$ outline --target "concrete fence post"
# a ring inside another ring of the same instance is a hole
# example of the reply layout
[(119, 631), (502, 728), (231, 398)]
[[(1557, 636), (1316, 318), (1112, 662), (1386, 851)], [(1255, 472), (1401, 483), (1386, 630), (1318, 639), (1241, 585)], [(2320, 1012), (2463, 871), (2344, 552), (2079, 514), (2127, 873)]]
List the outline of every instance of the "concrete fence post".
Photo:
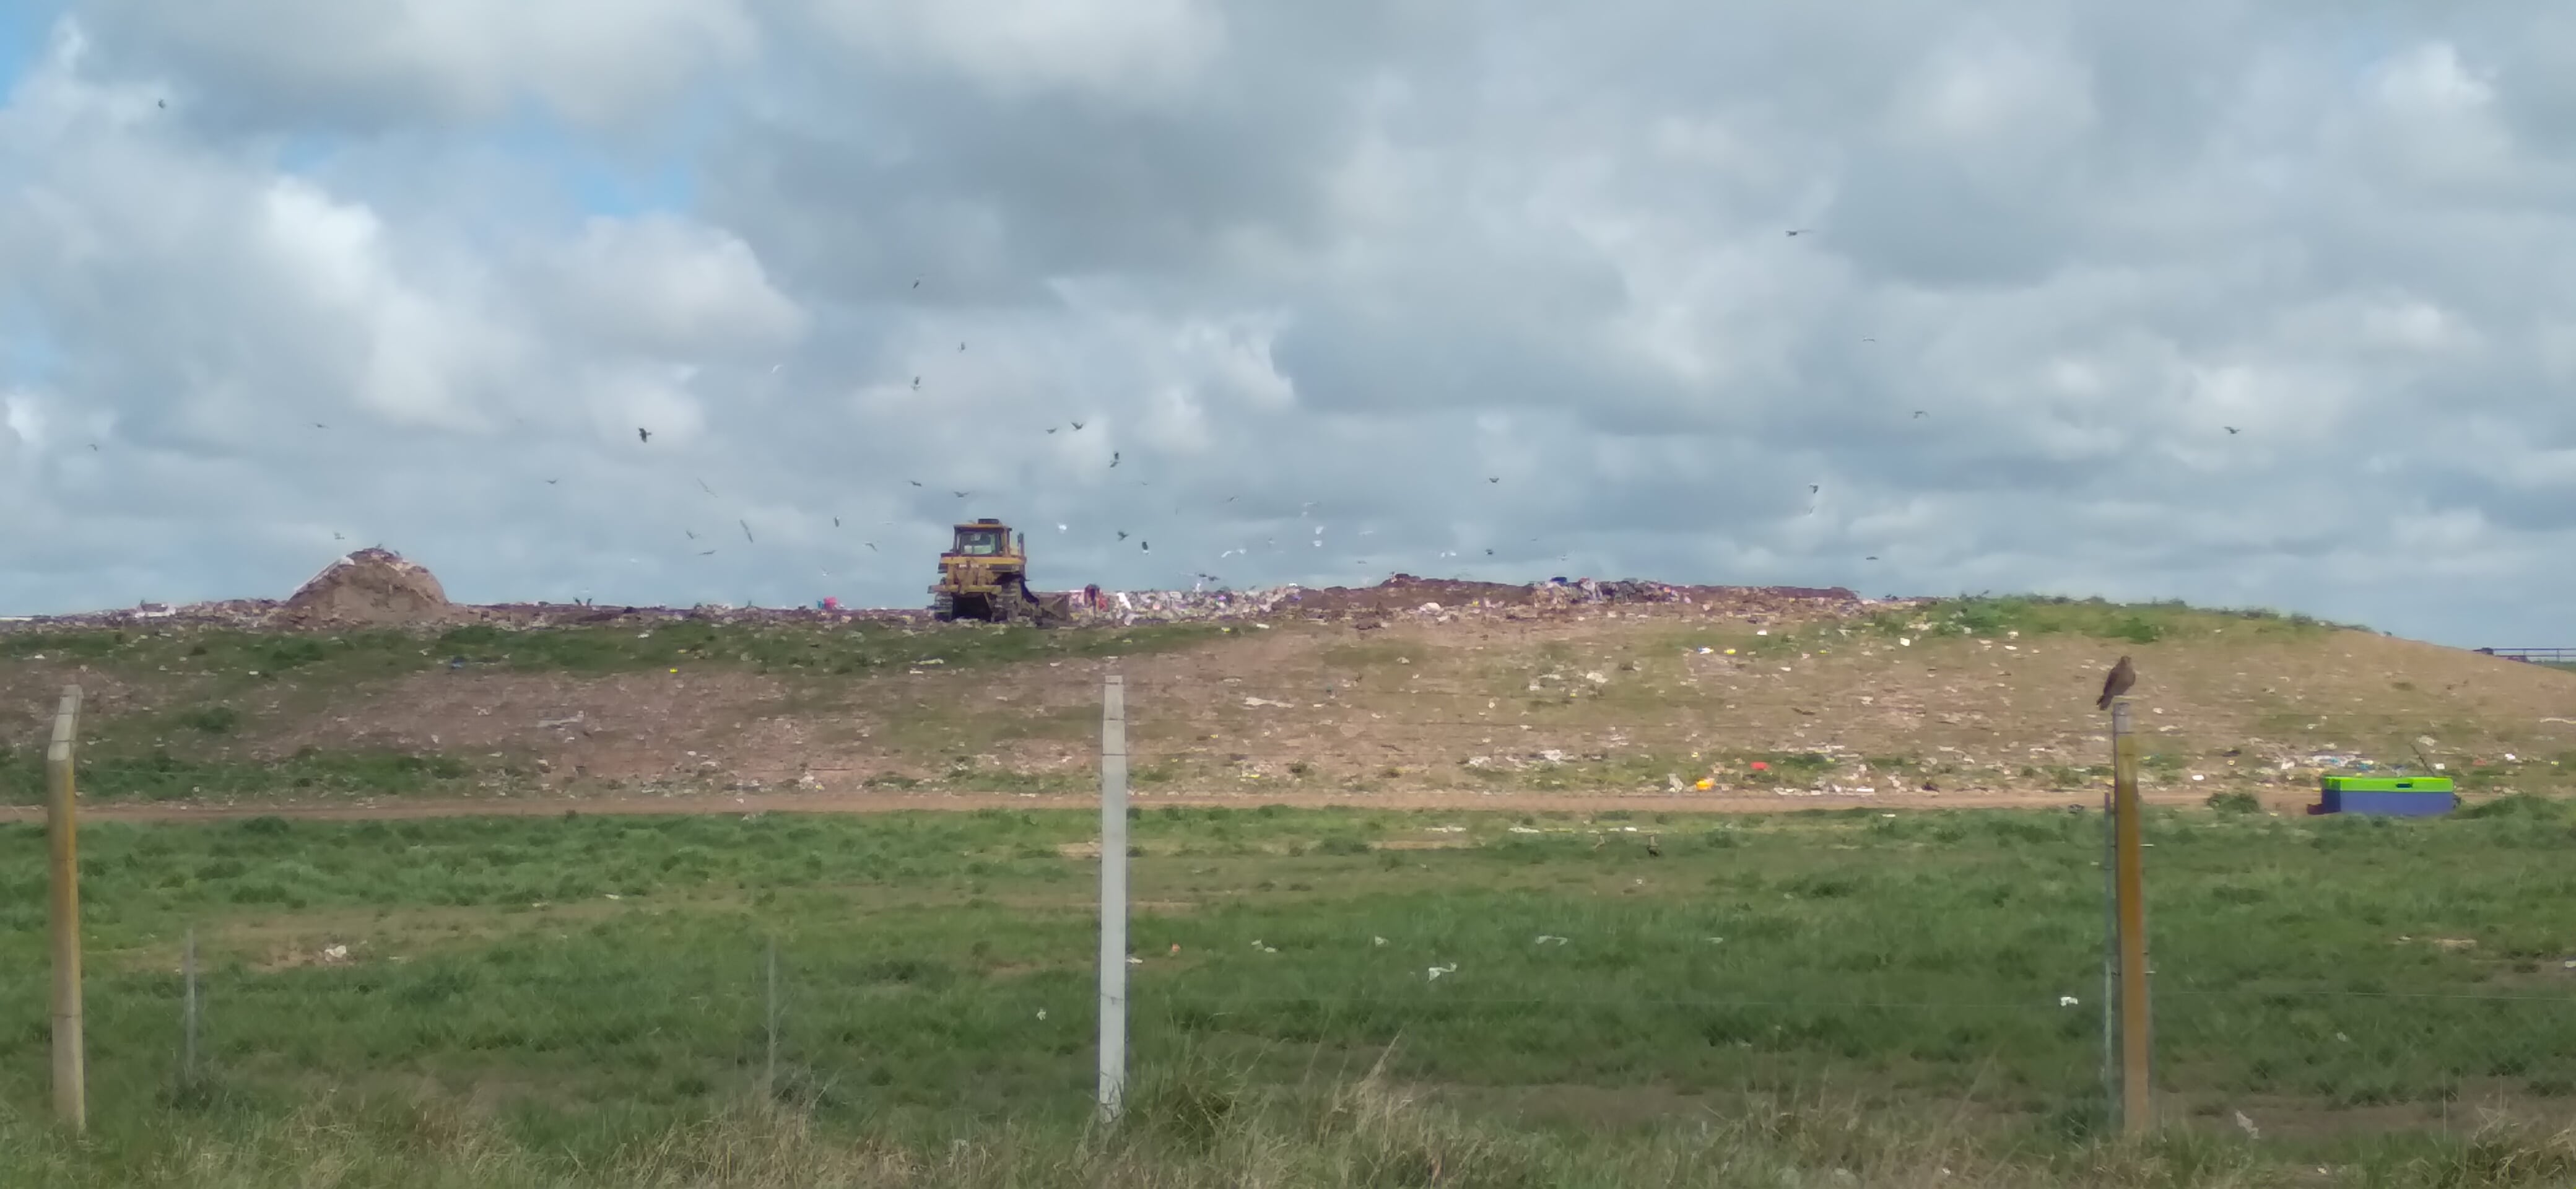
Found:
[(1128, 795), (1123, 676), (1111, 675), (1104, 684), (1101, 768), (1100, 915), (1097, 1108), (1100, 1121), (1114, 1124), (1121, 1115), (1126, 1084)]

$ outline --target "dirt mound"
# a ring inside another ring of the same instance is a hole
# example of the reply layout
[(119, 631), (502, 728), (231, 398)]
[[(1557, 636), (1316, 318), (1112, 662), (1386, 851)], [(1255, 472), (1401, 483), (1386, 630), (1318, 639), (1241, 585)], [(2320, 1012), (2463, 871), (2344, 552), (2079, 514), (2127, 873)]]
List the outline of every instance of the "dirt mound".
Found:
[(284, 604), (281, 617), (298, 624), (340, 624), (392, 626), (449, 622), (460, 616), (459, 608), (448, 600), (440, 583), (427, 569), (388, 550), (367, 547), (340, 558), (300, 587)]

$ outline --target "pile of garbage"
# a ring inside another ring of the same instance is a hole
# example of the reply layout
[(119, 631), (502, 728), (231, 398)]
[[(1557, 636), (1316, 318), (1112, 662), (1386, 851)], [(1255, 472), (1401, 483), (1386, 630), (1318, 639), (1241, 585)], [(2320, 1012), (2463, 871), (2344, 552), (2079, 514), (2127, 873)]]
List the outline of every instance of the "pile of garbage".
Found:
[[(1906, 605), (1920, 600), (1867, 600), (1844, 588), (1690, 586), (1649, 581), (1559, 577), (1524, 585), (1428, 578), (1399, 573), (1373, 586), (1226, 588), (1100, 592), (1096, 602), (1077, 592), (1071, 598), (1077, 624), (1139, 624), (1296, 618), (1375, 625), (1399, 617), (1437, 621), (1465, 618), (1544, 619), (1633, 612), (1736, 617), (1755, 622), (1850, 614), (1863, 609)], [(684, 619), (723, 623), (894, 623), (932, 627), (927, 609), (859, 609), (829, 598), (796, 608), (738, 607), (719, 603), (680, 608), (572, 603), (451, 604), (430, 571), (386, 549), (364, 549), (338, 559), (287, 599), (245, 599), (171, 606), (148, 602), (133, 608), (61, 616), (0, 618), (0, 632), (12, 626), (118, 626), (142, 623), (251, 629), (348, 626), (450, 626), (473, 623), (522, 628), (665, 622)]]
[(1845, 588), (1687, 586), (1640, 580), (1555, 579), (1526, 585), (1431, 579), (1398, 573), (1376, 586), (1310, 588), (1294, 585), (1246, 590), (1219, 589), (1105, 592), (1101, 607), (1077, 608), (1080, 621), (1127, 624), (1207, 621), (1294, 616), (1313, 620), (1379, 622), (1399, 616), (1454, 620), (1465, 616), (1515, 619), (1558, 618), (1610, 607), (1658, 608), (1761, 619), (1844, 613), (1893, 604), (1865, 599)]

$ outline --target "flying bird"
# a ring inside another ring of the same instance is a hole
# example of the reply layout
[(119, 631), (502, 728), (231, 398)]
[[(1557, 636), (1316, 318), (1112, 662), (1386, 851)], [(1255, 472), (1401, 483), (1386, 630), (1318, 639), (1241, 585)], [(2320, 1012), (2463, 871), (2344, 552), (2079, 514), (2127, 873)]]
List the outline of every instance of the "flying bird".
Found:
[(315, 422), (311, 423), (315, 429), (326, 429), (329, 427), (325, 424), (320, 422)]
[(1870, 555), (1864, 558), (1869, 561), (1876, 561), (1880, 559), (1875, 555)]
[(1810, 232), (1814, 229), (1806, 228), (1799, 229), (1790, 229), (1785, 232), (1786, 236), (1793, 237)]
[(954, 497), (962, 499), (969, 497), (973, 492), (965, 490), (952, 490)]
[(877, 545), (873, 542), (864, 542), (865, 545), (873, 551), (877, 551)]
[(925, 486), (922, 482), (916, 479), (908, 479), (907, 481), (913, 486), (917, 488)]
[(1084, 428), (1084, 423), (1080, 421), (1070, 421), (1071, 430), (1078, 431)]
[(1150, 552), (1150, 542), (1140, 540), (1140, 547), (1142, 551)]
[(966, 349), (966, 343), (961, 340), (958, 350), (963, 353)]
[(1864, 336), (1860, 341), (1867, 343), (1874, 343), (1878, 341), (1876, 338)]
[(160, 108), (166, 109), (166, 100), (156, 100), (156, 106)]
[(1125, 530), (1116, 530), (1117, 539), (1121, 541), (1127, 539), (1130, 534)]
[(696, 539), (693, 530), (684, 529), (684, 536), (692, 540)]
[(2222, 426), (2230, 435), (2235, 435), (2241, 432), (2239, 427), (2227, 426)]
[(911, 386), (914, 390), (918, 390), (921, 384), (921, 377), (917, 375), (911, 380)]
[(1810, 489), (1811, 494), (1815, 494), (1820, 490), (1819, 485), (1811, 484), (1809, 489)]
[(1489, 484), (1499, 484), (1499, 476), (1489, 476), (1488, 479)]
[(1913, 417), (1918, 419), (1927, 416), (1927, 412), (1923, 410), (1917, 410), (1913, 412)]
[(712, 496), (716, 495), (701, 477), (697, 480), (703, 491)]
[(548, 485), (555, 485), (559, 483), (559, 479), (555, 478), (550, 478), (545, 480)]
[(836, 529), (841, 526), (841, 519), (837, 516), (832, 518), (833, 525)]
[(2097, 700), (2097, 709), (2108, 710), (2114, 699), (2126, 694), (2135, 685), (2136, 673), (2129, 655), (2122, 655), (2106, 677), (2102, 693)]
[(639, 436), (639, 442), (648, 443), (652, 432), (648, 428), (638, 427), (637, 432)]
[(747, 542), (756, 543), (755, 539), (745, 520), (738, 519), (738, 524), (742, 529), (746, 538)]

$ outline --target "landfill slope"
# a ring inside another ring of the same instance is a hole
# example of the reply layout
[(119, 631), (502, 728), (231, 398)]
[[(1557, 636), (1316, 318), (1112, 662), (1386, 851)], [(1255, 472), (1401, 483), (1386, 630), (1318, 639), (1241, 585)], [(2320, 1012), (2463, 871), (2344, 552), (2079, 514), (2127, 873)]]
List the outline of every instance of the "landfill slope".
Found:
[(379, 803), (408, 799), (1010, 795), (1050, 801), (1096, 788), (1101, 679), (1123, 676), (1137, 796), (1382, 799), (1444, 804), (1485, 795), (1553, 805), (1654, 798), (1656, 804), (1904, 805), (2088, 801), (2107, 772), (2107, 719), (2092, 703), (2111, 661), (2131, 653), (2141, 676), (2133, 697), (2150, 790), (2165, 798), (2244, 790), (2278, 803), (2300, 797), (2320, 772), (2441, 765), (2473, 794), (2558, 788), (2576, 757), (2576, 674), (2305, 621), (2099, 604), (1872, 602), (1842, 591), (1555, 582), (1520, 587), (1399, 578), (1370, 588), (1125, 594), (1075, 627), (1052, 631), (930, 624), (906, 612), (733, 608), (441, 607), (438, 623), (399, 628), (311, 624), (266, 602), (116, 613), (0, 629), (0, 801), (34, 801), (41, 735), (62, 684), (84, 685), (87, 796), (178, 804)]

